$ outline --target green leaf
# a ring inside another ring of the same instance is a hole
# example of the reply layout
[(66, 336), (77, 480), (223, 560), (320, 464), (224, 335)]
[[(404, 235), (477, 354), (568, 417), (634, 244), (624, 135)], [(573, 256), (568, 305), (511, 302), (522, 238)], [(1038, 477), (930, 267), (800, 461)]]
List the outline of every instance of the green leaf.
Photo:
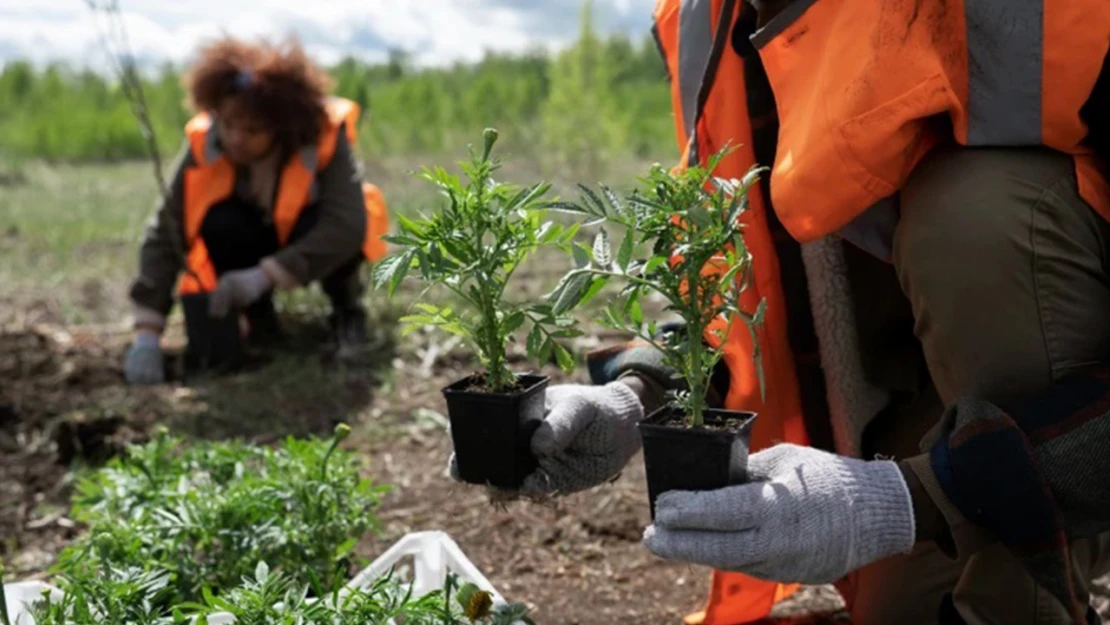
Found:
[(358, 542), (358, 537), (351, 537), (337, 547), (334, 556), (335, 560), (341, 560), (351, 553)]
[(648, 275), (660, 267), (668, 262), (667, 258), (660, 256), (654, 256), (648, 260), (643, 269), (643, 274)]
[(430, 315), (437, 316), (442, 314), (444, 310), (437, 306), (422, 302), (414, 303), (414, 308), (422, 311)]
[(542, 197), (550, 188), (550, 183), (541, 183), (535, 185), (528, 190), (520, 201), (519, 204), (531, 210), (538, 207), (533, 206), (538, 198)]
[(582, 246), (577, 243), (573, 245), (573, 254), (576, 268), (583, 269), (589, 266), (591, 262), (589, 252)]
[(223, 599), (215, 596), (207, 585), (202, 587), (202, 597), (209, 606), (228, 611), (234, 611), (235, 608), (230, 603)]
[(255, 570), (255, 580), (261, 583), (265, 583), (269, 576), (269, 565), (263, 560), (258, 563)]
[(595, 192), (582, 184), (578, 184), (577, 186), (588, 200), (587, 205), (592, 208), (591, 214), (599, 216), (604, 216), (608, 214), (608, 212), (604, 203)]
[(594, 260), (601, 268), (608, 269), (612, 263), (612, 255), (607, 230), (601, 228), (595, 238), (593, 246), (593, 254)]
[(585, 304), (596, 296), (604, 288), (608, 281), (603, 277), (599, 276), (595, 276), (585, 293), (578, 304), (579, 306)]
[(629, 319), (638, 327), (642, 326), (644, 319), (642, 308), (638, 297), (630, 297), (626, 303), (625, 312)]
[(584, 290), (591, 280), (591, 276), (585, 272), (581, 272), (572, 275), (565, 283), (554, 304), (552, 310), (554, 315), (561, 315), (577, 306), (581, 300)]
[(581, 227), (579, 223), (575, 222), (565, 229), (560, 237), (559, 242), (562, 244), (568, 244), (573, 240), (579, 231), (580, 227)]
[(622, 204), (617, 195), (608, 187), (604, 185), (599, 185), (613, 213), (619, 213), (622, 208)]
[(531, 357), (537, 356), (541, 349), (544, 338), (542, 331), (539, 325), (533, 325), (527, 337), (526, 346), (526, 350)]
[(550, 362), (555, 343), (549, 339), (543, 342), (538, 355), (538, 361), (545, 362)]
[(423, 237), (425, 233), (425, 225), (405, 216), (402, 214), (397, 214), (398, 224), (401, 226), (402, 230), (419, 238)]
[(562, 229), (558, 224), (549, 221), (542, 224), (536, 233), (536, 239), (542, 244), (547, 244), (559, 238), (562, 231)]
[(555, 343), (554, 351), (557, 363), (562, 370), (566, 373), (570, 373), (574, 369), (575, 365), (574, 357), (568, 349), (559, 343)]
[(388, 293), (391, 298), (407, 274), (413, 261), (414, 255), (412, 250), (407, 251), (387, 258), (375, 267), (374, 280), (377, 286), (388, 285)]
[(558, 212), (567, 212), (577, 214), (589, 213), (580, 205), (575, 203), (563, 201), (551, 201), (549, 202), (545, 202), (536, 207), (545, 210), (552, 210)]
[(622, 271), (627, 272), (634, 252), (635, 244), (635, 232), (630, 229), (626, 234), (619, 249), (618, 254), (617, 262)]
[(511, 334), (521, 327), (526, 319), (526, 314), (522, 311), (519, 310), (514, 312), (502, 320), (500, 330), (502, 335), (507, 336)]

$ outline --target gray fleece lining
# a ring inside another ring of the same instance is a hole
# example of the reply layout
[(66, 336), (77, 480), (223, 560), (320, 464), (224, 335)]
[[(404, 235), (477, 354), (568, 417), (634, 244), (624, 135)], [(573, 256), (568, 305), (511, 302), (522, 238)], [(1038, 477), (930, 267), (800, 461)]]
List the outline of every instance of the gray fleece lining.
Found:
[(841, 240), (833, 237), (828, 237), (802, 246), (802, 254), (809, 290), (815, 332), (818, 339), (820, 356), (827, 389), (827, 398), (835, 445), (839, 453), (854, 457), (860, 454), (862, 433), (867, 424), (886, 406), (889, 400), (888, 392), (869, 383), (864, 374), (853, 305), (850, 297), (847, 271)]

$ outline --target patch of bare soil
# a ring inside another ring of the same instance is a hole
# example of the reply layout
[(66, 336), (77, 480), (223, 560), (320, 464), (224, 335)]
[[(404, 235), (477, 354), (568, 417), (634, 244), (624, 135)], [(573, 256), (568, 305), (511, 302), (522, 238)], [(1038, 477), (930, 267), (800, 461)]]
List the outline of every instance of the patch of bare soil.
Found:
[[(12, 576), (41, 575), (65, 540), (78, 530), (65, 516), (73, 470), (98, 464), (119, 453), (126, 444), (145, 441), (156, 426), (165, 425), (178, 434), (210, 438), (243, 438), (261, 443), (272, 442), (288, 435), (330, 434), (334, 424), (370, 404), (376, 382), (374, 367), (309, 367), (304, 354), (291, 353), (276, 359), (263, 354), (245, 372), (213, 378), (197, 375), (185, 381), (145, 388), (127, 386), (121, 367), (130, 337), (116, 332), (67, 329), (46, 323), (0, 325), (0, 553)], [(181, 354), (168, 349), (169, 370), (172, 374)]]

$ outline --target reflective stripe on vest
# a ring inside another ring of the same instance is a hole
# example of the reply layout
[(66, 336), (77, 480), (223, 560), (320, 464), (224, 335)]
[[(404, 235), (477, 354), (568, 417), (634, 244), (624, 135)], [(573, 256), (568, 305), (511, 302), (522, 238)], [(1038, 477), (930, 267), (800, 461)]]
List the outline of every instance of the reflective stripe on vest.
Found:
[(711, 0), (682, 0), (680, 7), (678, 46), (678, 77), (682, 101), (682, 117), (687, 136), (694, 136), (698, 107), (698, 93), (710, 58), (713, 39), (712, 32), (712, 15)]
[[(852, 223), (869, 208), (899, 192), (918, 163), (939, 144), (952, 142), (975, 147), (1045, 146), (1073, 156), (1081, 196), (1106, 218), (1110, 218), (1110, 187), (1084, 140), (1087, 130), (1079, 113), (1095, 84), (1110, 43), (1110, 14), (1103, 0), (969, 0), (950, 2), (875, 3), (869, 0), (797, 0), (751, 37), (759, 52), (775, 95), (780, 125), (777, 157), (773, 167), (771, 188), (777, 214), (795, 238), (806, 243), (839, 231), (881, 256), (889, 252), (888, 215), (869, 215), (862, 223)], [(896, 203), (888, 201), (880, 205), (884, 211)]]

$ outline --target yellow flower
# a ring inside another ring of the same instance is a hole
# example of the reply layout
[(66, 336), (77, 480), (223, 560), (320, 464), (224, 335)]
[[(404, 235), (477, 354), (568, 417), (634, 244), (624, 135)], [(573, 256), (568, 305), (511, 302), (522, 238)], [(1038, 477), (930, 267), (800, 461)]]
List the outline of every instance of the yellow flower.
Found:
[(492, 594), (481, 590), (473, 584), (466, 584), (459, 590), (458, 599), (464, 610), (464, 614), (472, 621), (474, 621), (488, 617), (490, 615), (493, 604)]

